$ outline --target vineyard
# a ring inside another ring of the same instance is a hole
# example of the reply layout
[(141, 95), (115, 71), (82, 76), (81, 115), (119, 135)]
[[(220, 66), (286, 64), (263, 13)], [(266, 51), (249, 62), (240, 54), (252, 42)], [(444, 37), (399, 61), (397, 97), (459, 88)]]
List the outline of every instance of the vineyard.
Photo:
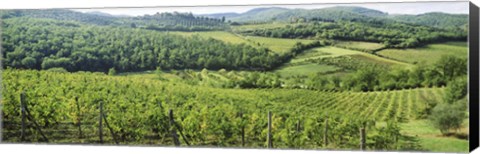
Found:
[[(439, 99), (443, 93), (443, 88), (428, 88), (393, 91), (359, 92), (340, 92), (314, 91), (298, 89), (256, 89), (252, 90), (230, 89), (221, 89), (148, 79), (131, 78), (119, 76), (113, 77), (97, 73), (62, 73), (46, 71), (7, 70), (3, 71), (4, 102), (4, 120), (3, 139), (7, 142), (22, 141), (19, 137), (22, 111), (21, 101), (25, 103), (29, 111), (29, 117), (34, 124), (29, 125), (26, 136), (29, 141), (40, 142), (47, 140), (54, 143), (84, 143), (99, 142), (98, 135), (100, 104), (102, 104), (104, 124), (108, 127), (102, 132), (105, 137), (101, 141), (112, 144), (150, 144), (175, 145), (170, 136), (169, 109), (175, 113), (174, 120), (182, 134), (182, 138), (192, 146), (211, 146), (234, 147), (243, 145), (249, 147), (265, 147), (267, 128), (267, 111), (272, 111), (272, 134), (276, 148), (338, 148), (357, 149), (360, 141), (358, 129), (362, 126), (367, 126), (367, 149), (387, 149), (393, 147), (381, 147), (378, 134), (391, 132), (382, 130), (389, 128), (394, 130), (396, 123), (391, 123), (385, 128), (377, 126), (374, 121), (406, 121), (417, 118), (425, 105), (423, 99)], [(323, 131), (328, 126), (328, 146), (324, 146)], [(399, 148), (406, 145), (397, 140), (398, 144), (388, 144)], [(44, 130), (41, 134), (37, 129)], [(326, 118), (329, 124), (325, 126)], [(244, 136), (243, 143), (240, 136)]]
[(443, 23), (434, 27), (422, 22), (404, 21), (383, 12), (359, 7), (339, 7), (307, 9), (269, 8), (253, 8), (245, 13), (233, 14), (202, 14), (168, 12), (135, 16), (109, 16), (106, 12), (84, 13), (73, 10), (10, 10), (0, 11), (1, 24), (2, 78), (0, 141), (14, 143), (55, 143), (176, 146), (305, 149), (425, 151), (458, 152), (468, 149), (467, 97), (468, 71), (467, 32), (467, 15), (452, 16), (428, 18), (428, 23)]

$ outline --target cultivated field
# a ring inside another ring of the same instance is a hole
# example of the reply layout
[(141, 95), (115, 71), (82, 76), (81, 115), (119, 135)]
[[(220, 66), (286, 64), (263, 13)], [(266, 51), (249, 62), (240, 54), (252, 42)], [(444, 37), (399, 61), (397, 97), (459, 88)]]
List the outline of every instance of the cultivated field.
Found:
[(384, 45), (377, 43), (366, 42), (354, 41), (337, 41), (335, 44), (335, 46), (343, 48), (346, 48), (356, 50), (364, 51), (369, 52), (377, 50), (384, 48)]
[(243, 43), (247, 44), (251, 43), (244, 39), (232, 33), (221, 31), (214, 31), (210, 32), (167, 32), (169, 33), (176, 34), (184, 36), (191, 36), (196, 35), (207, 38), (211, 38), (223, 41), (228, 43), (239, 44)]
[(263, 47), (268, 48), (275, 52), (282, 53), (288, 52), (297, 42), (300, 42), (306, 44), (313, 42), (315, 40), (293, 39), (270, 38), (267, 37), (245, 36), (228, 32), (218, 31), (213, 32), (168, 32), (168, 33), (181, 35), (184, 36), (191, 36), (196, 35), (207, 38), (211, 38), (215, 39), (229, 43), (238, 44), (243, 43), (251, 45), (257, 47)]
[(284, 27), (288, 25), (292, 25), (293, 24), (281, 23), (267, 23), (263, 24), (258, 24), (244, 25), (232, 26), (231, 28), (234, 32), (238, 32), (249, 31), (259, 29), (270, 29), (275, 28)]
[(435, 44), (431, 44), (424, 47), (417, 48), (413, 49), (388, 49), (382, 50), (376, 53), (382, 56), (414, 64), (420, 63), (424, 63), (428, 65), (436, 62), (444, 55), (451, 55), (460, 57), (465, 58), (468, 54), (467, 44), (464, 42), (447, 42), (449, 43)]
[(269, 48), (270, 49), (275, 52), (282, 53), (284, 53), (290, 51), (293, 46), (298, 42), (305, 44), (311, 43), (315, 41), (316, 40), (296, 39), (274, 38), (263, 37), (253, 36), (247, 36), (244, 38), (252, 43), (252, 44)]

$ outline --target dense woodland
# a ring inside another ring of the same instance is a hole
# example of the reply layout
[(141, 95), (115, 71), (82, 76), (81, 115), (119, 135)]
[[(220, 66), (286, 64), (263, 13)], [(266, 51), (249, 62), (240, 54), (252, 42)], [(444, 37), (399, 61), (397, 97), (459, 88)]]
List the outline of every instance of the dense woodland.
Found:
[(48, 69), (58, 67), (71, 71), (97, 71), (106, 72), (111, 68), (115, 68), (118, 72), (152, 70), (158, 67), (165, 69), (200, 69), (204, 68), (211, 69), (237, 69), (268, 70), (281, 63), (283, 58), (265, 48), (258, 49), (244, 44), (237, 45), (225, 43), (217, 40), (200, 38), (201, 37), (187, 38), (170, 34), (138, 29), (115, 27), (91, 26), (73, 22), (68, 22), (43, 19), (22, 18), (4, 20), (3, 45), (5, 52), (4, 67), (32, 69)]

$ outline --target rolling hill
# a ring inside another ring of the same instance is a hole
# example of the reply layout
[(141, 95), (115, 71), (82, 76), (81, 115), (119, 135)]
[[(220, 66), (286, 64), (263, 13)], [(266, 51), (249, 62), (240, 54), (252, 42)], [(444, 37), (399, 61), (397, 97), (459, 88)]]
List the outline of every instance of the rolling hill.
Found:
[(438, 12), (434, 12), (416, 15), (408, 15), (390, 14), (376, 10), (361, 7), (341, 6), (335, 6), (337, 7), (332, 7), (317, 9), (290, 9), (277, 7), (261, 8), (256, 8), (244, 13), (212, 14), (205, 14), (205, 16), (216, 18), (220, 18), (224, 15), (227, 20), (238, 22), (266, 22), (274, 20), (277, 21), (291, 21), (296, 18), (303, 18), (309, 20), (331, 20), (335, 21), (339, 20), (360, 21), (391, 22), (399, 22), (444, 28), (463, 28), (468, 22), (468, 15), (462, 14), (451, 14)]
[[(301, 20), (338, 21), (357, 21), (355, 22), (385, 23), (398, 22), (442, 28), (456, 28), (465, 29), (468, 24), (468, 15), (464, 14), (451, 14), (439, 12), (433, 12), (416, 15), (390, 14), (376, 10), (362, 7), (346, 6), (331, 7), (318, 9), (290, 9), (279, 7), (273, 7), (255, 8), (243, 13), (238, 13), (230, 12), (210, 14), (197, 14), (193, 15), (189, 13), (181, 13), (173, 14), (174, 19), (179, 21), (177, 22), (166, 21), (167, 25), (183, 24), (190, 20), (203, 24), (200, 25), (210, 25), (224, 17), (228, 20), (235, 22), (265, 22), (276, 21), (289, 22)], [(48, 18), (60, 20), (72, 20), (85, 23), (100, 25), (112, 25), (116, 26), (120, 25), (129, 26), (132, 22), (138, 24), (145, 23), (159, 23), (166, 24), (159, 19), (168, 16), (163, 13), (153, 20), (157, 22), (150, 21), (156, 15), (149, 15), (133, 17), (125, 16), (116, 16), (103, 12), (99, 11), (83, 13), (71, 10), (59, 9), (48, 9), (46, 10), (12, 10), (0, 11), (1, 18), (7, 18), (25, 16), (35, 18)]]
[(388, 18), (390, 18), (399, 21), (417, 24), (422, 25), (438, 27), (449, 28), (465, 28), (466, 31), (466, 27), (468, 24), (468, 15), (462, 14), (450, 14), (438, 12), (431, 12), (433, 13), (428, 13), (417, 15), (393, 15)]

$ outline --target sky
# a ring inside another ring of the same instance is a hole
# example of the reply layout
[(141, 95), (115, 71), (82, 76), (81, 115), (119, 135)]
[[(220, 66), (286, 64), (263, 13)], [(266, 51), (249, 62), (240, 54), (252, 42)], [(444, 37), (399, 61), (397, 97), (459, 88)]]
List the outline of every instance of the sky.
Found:
[(411, 14), (413, 15), (426, 13), (431, 12), (442, 12), (456, 14), (468, 14), (468, 2), (417, 2), (415, 3), (374, 3), (352, 4), (326, 4), (304, 5), (265, 5), (243, 6), (221, 6), (199, 7), (172, 7), (128, 8), (117, 8), (95, 9), (75, 9), (75, 11), (85, 12), (89, 12), (98, 11), (107, 13), (115, 15), (125, 15), (136, 16), (148, 14), (154, 14), (158, 12), (171, 12), (175, 11), (180, 12), (191, 12), (194, 14), (204, 14), (221, 13), (230, 12), (241, 13), (245, 12), (254, 8), (265, 7), (276, 7), (291, 8), (314, 9), (337, 6), (356, 6), (368, 8), (385, 12), (391, 14)]

